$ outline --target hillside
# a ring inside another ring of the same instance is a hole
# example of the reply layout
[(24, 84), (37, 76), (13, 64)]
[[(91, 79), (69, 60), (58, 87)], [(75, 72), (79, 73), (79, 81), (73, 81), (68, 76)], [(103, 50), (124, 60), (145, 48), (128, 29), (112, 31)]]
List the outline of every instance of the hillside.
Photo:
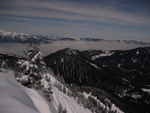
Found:
[[(130, 50), (121, 50), (111, 51), (93, 50), (81, 51), (73, 49), (67, 48), (58, 51), (45, 57), (44, 61), (50, 70), (50, 73), (55, 74), (52, 76), (50, 75), (52, 85), (54, 92), (54, 107), (58, 110), (59, 102), (62, 104), (63, 108), (68, 110), (73, 109), (72, 106), (77, 106), (81, 108), (84, 112), (84, 108), (89, 109), (92, 111), (100, 112), (104, 112), (109, 111), (113, 113), (116, 110), (121, 112), (138, 113), (142, 113), (149, 112), (150, 97), (149, 88), (150, 75), (149, 71), (150, 65), (150, 47), (144, 47), (142, 48), (138, 48)], [(11, 68), (15, 66), (14, 62), (15, 62), (19, 59), (24, 59), (18, 56), (5, 54), (0, 54), (0, 60), (2, 68), (7, 67)], [(68, 101), (64, 102), (64, 100), (68, 100), (73, 104), (68, 104)], [(72, 112), (77, 112), (75, 107)], [(62, 95), (66, 95), (67, 96), (62, 98)], [(55, 76), (57, 79), (56, 81)]]
[[(65, 82), (68, 84), (75, 84), (81, 86), (94, 87), (102, 90), (106, 92), (111, 95), (114, 99), (111, 98), (120, 108), (125, 109), (129, 112), (144, 112), (149, 111), (149, 110), (148, 106), (150, 102), (149, 97), (150, 96), (148, 92), (144, 91), (149, 90), (150, 72), (149, 74), (150, 62), (150, 49), (149, 47), (145, 48), (139, 48), (130, 50), (122, 51), (116, 50), (118, 51), (108, 51), (94, 50), (80, 51), (68, 48), (61, 50), (49, 55), (49, 56), (45, 57), (45, 63), (46, 63), (48, 67), (52, 68), (53, 71), (56, 76), (60, 76), (64, 78)], [(94, 92), (92, 93), (97, 96), (96, 90), (89, 89), (89, 90)], [(109, 98), (110, 99), (108, 95), (107, 98)], [(116, 101), (119, 100), (119, 102)]]
[(38, 112), (45, 113), (56, 113), (56, 109), (54, 107), (52, 103), (48, 103), (45, 99), (34, 90), (32, 89), (26, 88), (16, 81), (15, 78), (13, 78), (11, 71), (9, 72), (0, 72), (0, 99), (1, 97), (0, 106), (0, 112), (3, 113), (27, 113), (25, 112), (32, 113), (40, 113)]
[(27, 88), (18, 83), (12, 75), (12, 71), (8, 71), (10, 72), (0, 72), (0, 100), (1, 98), (0, 105), (0, 112), (3, 113), (40, 113), (57, 113), (58, 108), (59, 104), (61, 104), (64, 110), (65, 107), (68, 113), (91, 113), (89, 110), (84, 108), (76, 103), (76, 101), (57, 89), (54, 85), (54, 81), (55, 83), (57, 80), (51, 76), (53, 93), (53, 98), (54, 96), (53, 102), (50, 103), (39, 94), (36, 90)]

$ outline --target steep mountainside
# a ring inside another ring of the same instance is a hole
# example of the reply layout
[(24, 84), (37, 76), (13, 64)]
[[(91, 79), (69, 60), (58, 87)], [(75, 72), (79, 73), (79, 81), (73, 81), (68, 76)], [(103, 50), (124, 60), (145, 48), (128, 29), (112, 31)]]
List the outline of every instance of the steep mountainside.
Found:
[(150, 104), (150, 92), (149, 94), (150, 86), (150, 48), (148, 47), (146, 48), (139, 48), (131, 50), (123, 51), (84, 51), (83, 54), (90, 59), (92, 59), (90, 60), (96, 64), (96, 65), (104, 67), (104, 68), (108, 73), (108, 70), (111, 71), (113, 70), (115, 73), (119, 73), (115, 75), (116, 78), (120, 78), (122, 82), (126, 87), (121, 87), (115, 94), (119, 96), (122, 100), (126, 102), (130, 105), (135, 106), (134, 110), (138, 106), (139, 109), (137, 110), (142, 110), (138, 112), (142, 112), (143, 111), (141, 107), (142, 106), (144, 106), (145, 113), (147, 111), (149, 111), (148, 105)]
[(112, 90), (112, 91), (116, 89), (116, 84), (124, 86), (124, 85), (120, 80), (120, 78), (113, 77), (119, 74), (112, 70), (110, 76), (110, 72), (105, 70), (106, 69), (101, 66), (98, 66), (85, 57), (83, 56), (82, 52), (78, 51), (79, 50), (74, 50), (67, 48), (59, 51), (57, 51), (57, 52), (46, 57), (45, 56), (45, 61), (48, 67), (51, 67), (53, 70), (55, 75), (58, 75), (63, 76), (64, 79), (66, 83), (72, 83), (81, 85), (85, 85), (90, 86), (99, 87), (107, 90), (110, 86), (109, 91)]
[[(82, 56), (81, 52), (77, 50), (72, 50), (68, 48), (61, 50), (57, 52), (46, 57), (45, 56), (45, 61), (47, 64), (47, 66), (51, 67), (53, 70), (55, 75), (59, 75), (64, 77), (65, 81), (68, 83), (75, 83), (85, 85), (89, 84), (90, 85), (97, 83), (95, 86), (97, 86), (99, 84), (98, 73), (99, 73), (105, 77), (106, 74), (98, 67), (94, 64), (92, 64), (89, 60)], [(86, 77), (86, 82), (85, 80)]]
[(150, 103), (150, 96), (148, 90), (149, 92), (150, 86), (150, 82), (149, 84), (150, 79), (150, 75), (149, 71), (150, 65), (150, 48), (139, 48), (131, 50), (123, 51), (98, 51), (94, 50), (86, 51), (81, 52), (77, 50), (73, 50), (68, 48), (61, 50), (46, 57), (45, 56), (45, 61), (47, 65), (47, 66), (52, 68), (55, 74), (63, 77), (66, 83), (71, 84), (84, 85), (89, 86), (93, 86), (101, 89), (107, 92), (125, 104), (131, 109), (135, 112), (148, 112), (149, 110), (148, 106)]

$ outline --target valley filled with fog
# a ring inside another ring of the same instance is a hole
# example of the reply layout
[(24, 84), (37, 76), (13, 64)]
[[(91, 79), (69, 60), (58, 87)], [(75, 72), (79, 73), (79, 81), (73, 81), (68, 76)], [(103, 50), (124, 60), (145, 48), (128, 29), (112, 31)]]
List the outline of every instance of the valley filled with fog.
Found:
[[(121, 42), (103, 42), (87, 41), (55, 41), (53, 42), (48, 44), (44, 44), (44, 43), (39, 44), (40, 49), (44, 55), (45, 56), (57, 51), (58, 50), (65, 48), (68, 48), (77, 49), (81, 51), (88, 50), (124, 50), (133, 49), (139, 47), (143, 47), (135, 44), (129, 44)], [(0, 53), (7, 53), (20, 55), (24, 55), (24, 52), (26, 52), (28, 45), (29, 44), (13, 43), (1, 43), (0, 46)]]

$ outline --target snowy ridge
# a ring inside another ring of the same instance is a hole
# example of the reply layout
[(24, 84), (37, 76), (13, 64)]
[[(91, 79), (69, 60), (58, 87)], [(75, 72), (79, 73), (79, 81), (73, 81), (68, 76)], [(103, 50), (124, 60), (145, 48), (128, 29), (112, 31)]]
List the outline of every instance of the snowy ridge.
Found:
[(0, 112), (3, 113), (43, 113), (57, 113), (58, 107), (60, 103), (64, 109), (66, 109), (68, 113), (90, 113), (92, 112), (88, 109), (86, 109), (82, 106), (78, 105), (75, 99), (68, 96), (64, 93), (56, 88), (53, 84), (57, 82), (61, 84), (60, 82), (56, 80), (53, 76), (49, 75), (51, 80), (53, 93), (53, 102), (50, 103), (45, 100), (38, 92), (33, 89), (26, 88), (16, 81), (14, 77), (13, 79), (12, 73), (8, 72), (7, 73), (3, 72), (0, 72), (0, 100), (1, 98), (0, 105)]
[(88, 109), (83, 108), (85, 107), (79, 105), (78, 103), (77, 105), (77, 101), (72, 97), (70, 97), (61, 91), (56, 88), (55, 85), (55, 84), (59, 84), (62, 88), (65, 87), (66, 91), (67, 92), (71, 92), (68, 88), (64, 86), (61, 82), (56, 79), (51, 75), (48, 76), (50, 76), (51, 84), (53, 92), (53, 103), (55, 108), (57, 109), (60, 103), (62, 105), (63, 109), (66, 109), (68, 113), (90, 113), (92, 112)]
[(88, 109), (86, 109), (82, 106), (78, 105), (75, 99), (73, 98), (71, 98), (62, 92), (57, 89), (58, 88), (53, 87), (54, 97), (54, 102), (53, 102), (56, 109), (57, 107), (58, 109), (59, 103), (63, 106), (63, 110), (65, 107), (67, 111), (69, 113), (90, 113), (92, 112)]
[(29, 37), (31, 35), (22, 33), (11, 32), (9, 31), (0, 30), (0, 35), (5, 36), (11, 36), (12, 38), (20, 36), (20, 37), (23, 41), (25, 38), (25, 36)]
[(38, 42), (39, 41), (39, 37), (30, 35), (29, 34), (21, 33), (12, 32), (8, 31), (0, 30), (0, 42), (23, 42), (28, 43), (26, 42), (30, 43), (29, 42), (34, 40), (34, 41)]
[(0, 112), (3, 113), (40, 113), (55, 113), (57, 112), (53, 105), (54, 104), (49, 103), (39, 95), (36, 91), (32, 89), (26, 88), (16, 81), (13, 77), (10, 72), (4, 73), (5, 72), (0, 72), (0, 100), (1, 98), (0, 105)]

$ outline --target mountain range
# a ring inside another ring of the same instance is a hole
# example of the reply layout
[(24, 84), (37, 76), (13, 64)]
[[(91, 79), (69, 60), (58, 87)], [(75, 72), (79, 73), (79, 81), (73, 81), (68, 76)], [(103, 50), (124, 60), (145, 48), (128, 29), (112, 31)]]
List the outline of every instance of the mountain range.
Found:
[[(94, 96), (99, 100), (103, 101), (105, 103), (106, 98), (108, 99), (122, 110), (128, 113), (145, 113), (150, 111), (149, 107), (150, 103), (150, 70), (149, 72), (150, 66), (150, 47), (143, 47), (130, 50), (114, 50), (110, 51), (96, 50), (91, 50), (81, 51), (73, 49), (67, 48), (63, 49), (44, 57), (44, 61), (46, 64), (52, 71), (57, 78), (61, 78), (65, 84), (67, 84), (68, 88), (71, 90), (75, 89), (75, 91), (83, 93), (85, 92), (90, 94), (90, 93)], [(15, 67), (15, 62), (19, 59), (23, 59), (23, 57), (14, 55), (4, 54), (0, 54), (0, 61), (1, 67), (8, 67), (12, 68)]]
[(9, 31), (0, 30), (0, 43), (9, 42), (27, 43), (45, 43), (45, 44), (54, 42), (55, 41), (86, 41), (90, 42), (88, 41), (97, 42), (104, 42), (120, 44), (130, 44), (128, 45), (132, 44), (140, 46), (150, 46), (150, 42), (139, 41), (133, 40), (108, 40), (100, 38), (86, 37), (82, 38), (82, 37), (79, 38), (75, 37), (71, 37), (55, 36), (47, 36), (37, 35), (33, 35), (22, 33), (11, 32)]

